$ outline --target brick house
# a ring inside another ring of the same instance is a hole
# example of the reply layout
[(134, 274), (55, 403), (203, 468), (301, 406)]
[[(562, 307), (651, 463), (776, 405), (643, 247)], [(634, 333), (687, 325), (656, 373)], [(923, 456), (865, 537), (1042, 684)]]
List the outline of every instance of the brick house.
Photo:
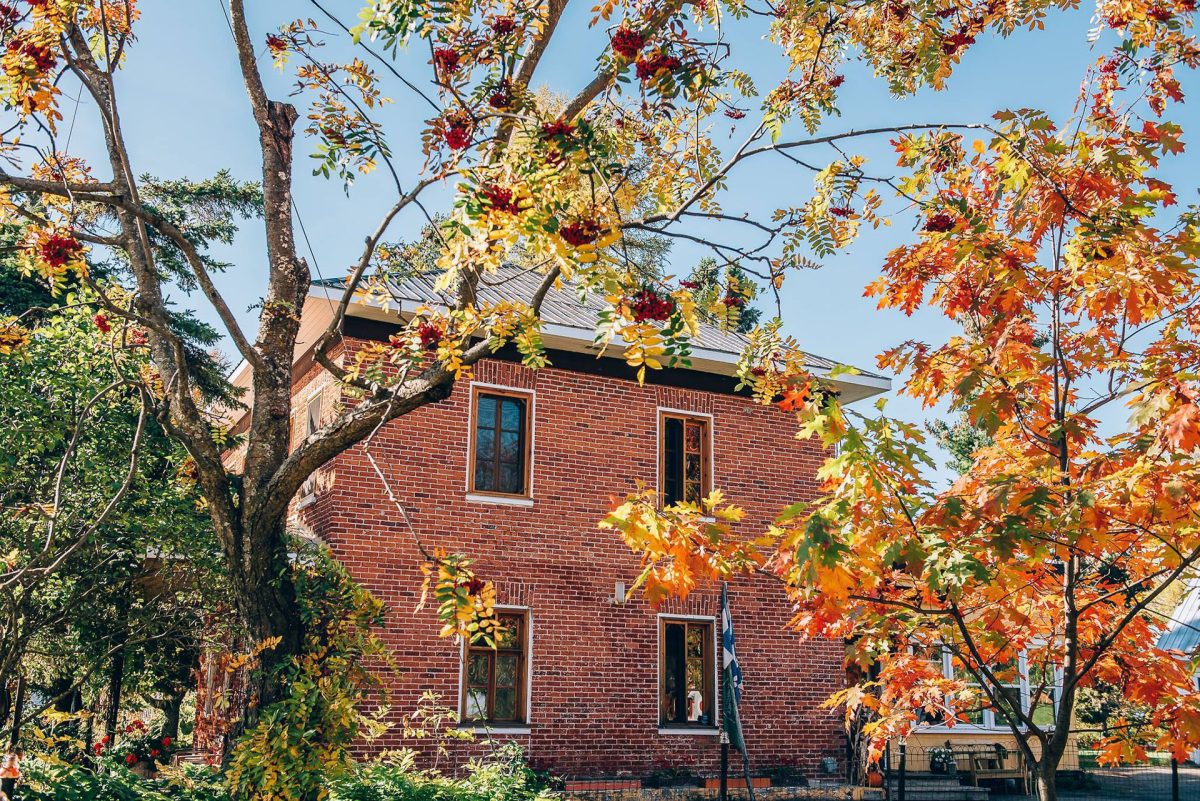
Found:
[[(474, 556), (476, 572), (496, 582), (499, 603), (513, 633), (495, 651), (440, 637), (434, 609), (416, 611), (422, 578), (414, 540), (359, 447), (350, 449), (319, 470), (294, 505), (294, 524), (329, 544), (340, 561), (389, 608), (384, 640), (392, 647), (400, 674), (389, 677), (393, 722), (414, 709), (422, 693), (433, 690), (462, 716), (463, 725), (523, 743), (533, 766), (571, 777), (645, 776), (664, 770), (711, 775), (718, 765), (718, 587), (709, 587), (655, 610), (626, 590), (638, 574), (637, 560), (612, 533), (597, 528), (613, 500), (645, 484), (674, 500), (720, 487), (747, 512), (744, 529), (751, 533), (769, 522), (783, 503), (813, 495), (816, 470), (825, 455), (818, 444), (795, 440), (792, 416), (754, 403), (734, 390), (733, 368), (743, 343), (738, 336), (705, 327), (694, 342), (693, 368), (649, 371), (641, 387), (618, 353), (599, 358), (591, 337), (598, 301), (582, 304), (571, 289), (551, 292), (543, 305), (544, 335), (552, 367), (529, 371), (507, 350), (477, 364), (472, 381), (458, 383), (450, 397), (389, 423), (376, 436), (371, 450), (426, 545)], [(767, 580), (738, 579), (729, 588), (746, 688), (741, 715), (755, 769), (792, 768), (811, 776), (827, 775), (831, 757), (844, 772), (845, 748), (839, 717), (819, 705), (845, 682), (840, 641), (804, 642), (785, 628), (791, 612), (781, 590)], [(303, 438), (345, 399), (305, 349), (327, 325), (341, 289), (315, 284), (304, 310), (294, 369), (294, 437)], [(331, 357), (344, 360), (371, 340), (385, 340), (416, 305), (443, 302), (421, 278), (394, 287), (387, 308), (365, 300), (353, 304)], [(865, 373), (836, 379), (843, 398), (851, 401), (885, 391), (888, 380)], [(516, 274), (480, 294), (530, 295), (532, 278)], [(369, 746), (376, 751), (408, 745), (398, 725)], [(452, 756), (458, 762), (481, 746), (467, 744)], [(827, 372), (834, 363), (813, 357), (812, 369)]]

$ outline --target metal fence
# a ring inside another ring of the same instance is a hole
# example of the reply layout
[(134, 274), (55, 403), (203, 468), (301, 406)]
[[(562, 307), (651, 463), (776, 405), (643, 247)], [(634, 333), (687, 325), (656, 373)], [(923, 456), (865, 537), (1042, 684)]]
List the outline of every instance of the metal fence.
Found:
[[(894, 744), (888, 748), (879, 767), (883, 775), (882, 788), (888, 801), (977, 801), (1037, 797), (1036, 783), (1023, 755), (997, 744), (977, 743), (972, 745), (955, 744), (948, 747), (919, 747)], [(1190, 761), (1176, 762), (1168, 754), (1150, 753), (1148, 759), (1137, 764), (1101, 765), (1098, 751), (1071, 745), (1066, 751), (1056, 774), (1058, 797), (1064, 799), (1094, 799), (1098, 801), (1200, 801), (1200, 766)]]

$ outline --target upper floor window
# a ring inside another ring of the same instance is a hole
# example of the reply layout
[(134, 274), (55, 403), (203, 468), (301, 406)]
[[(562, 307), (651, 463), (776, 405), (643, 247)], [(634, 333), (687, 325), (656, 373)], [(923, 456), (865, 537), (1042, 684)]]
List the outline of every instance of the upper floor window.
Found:
[(671, 505), (683, 502), (699, 506), (701, 502), (711, 491), (711, 422), (710, 418), (663, 411), (661, 415), (660, 489), (663, 505)]
[[(992, 687), (992, 694), (1010, 709), (1021, 709), (1040, 727), (1053, 727), (1056, 715), (1060, 680), (1054, 668), (1030, 664), (1024, 653), (1017, 660), (1004, 664), (989, 665), (989, 670), (999, 683)], [(913, 648), (913, 653), (923, 656), (946, 678), (959, 680), (972, 690), (973, 700), (969, 706), (957, 702), (952, 694), (946, 698), (946, 710), (919, 710), (918, 723), (937, 726), (947, 725), (949, 712), (960, 722), (988, 729), (1007, 729), (1008, 725), (1004, 714), (993, 705), (976, 677), (967, 668), (960, 657), (947, 646), (933, 646), (924, 649)]]
[(529, 495), (529, 395), (489, 390), (476, 393), (474, 399), (471, 445), (470, 492), (525, 496)]
[(319, 392), (309, 399), (306, 409), (305, 432), (305, 437), (310, 436), (320, 428), (321, 424), (321, 402), (322, 398)]
[(524, 611), (515, 613), (499, 613), (498, 618), (502, 628), (495, 641), (495, 649), (485, 642), (472, 642), (465, 645), (461, 717), (464, 722), (495, 724), (521, 724), (526, 722), (527, 668), (529, 635), (528, 615)]
[(715, 727), (715, 629), (713, 620), (660, 618), (660, 725), (664, 727)]

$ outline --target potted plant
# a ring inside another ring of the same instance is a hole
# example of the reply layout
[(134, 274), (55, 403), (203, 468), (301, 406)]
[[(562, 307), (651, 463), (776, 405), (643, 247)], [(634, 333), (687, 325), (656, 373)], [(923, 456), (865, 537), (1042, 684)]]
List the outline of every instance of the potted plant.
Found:
[[(125, 735), (112, 752), (112, 757), (132, 772), (144, 778), (155, 778), (158, 764), (168, 761), (178, 748), (170, 736), (152, 736), (147, 732), (145, 724), (138, 718), (125, 727)], [(107, 737), (97, 746), (96, 753), (99, 754), (107, 743)]]
[(936, 747), (929, 750), (929, 761), (931, 773), (940, 774), (955, 774), (957, 767), (953, 751), (950, 747)]

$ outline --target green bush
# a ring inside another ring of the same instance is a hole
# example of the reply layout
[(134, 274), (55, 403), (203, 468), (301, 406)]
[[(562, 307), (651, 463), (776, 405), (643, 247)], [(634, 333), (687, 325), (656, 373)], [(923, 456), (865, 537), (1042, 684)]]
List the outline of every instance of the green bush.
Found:
[(145, 780), (116, 763), (102, 763), (100, 769), (94, 772), (73, 764), (30, 758), (24, 762), (25, 776), (16, 794), (21, 801), (229, 801), (230, 797), (219, 774), (210, 769), (191, 766), (168, 769), (159, 779)]
[(331, 801), (532, 801), (546, 798), (547, 778), (527, 768), (523, 749), (514, 742), (498, 746), (492, 757), (470, 761), (462, 778), (451, 778), (435, 772), (426, 772), (415, 770), (411, 752), (400, 753), (384, 760), (359, 766), (356, 770), (335, 780), (331, 787)]

